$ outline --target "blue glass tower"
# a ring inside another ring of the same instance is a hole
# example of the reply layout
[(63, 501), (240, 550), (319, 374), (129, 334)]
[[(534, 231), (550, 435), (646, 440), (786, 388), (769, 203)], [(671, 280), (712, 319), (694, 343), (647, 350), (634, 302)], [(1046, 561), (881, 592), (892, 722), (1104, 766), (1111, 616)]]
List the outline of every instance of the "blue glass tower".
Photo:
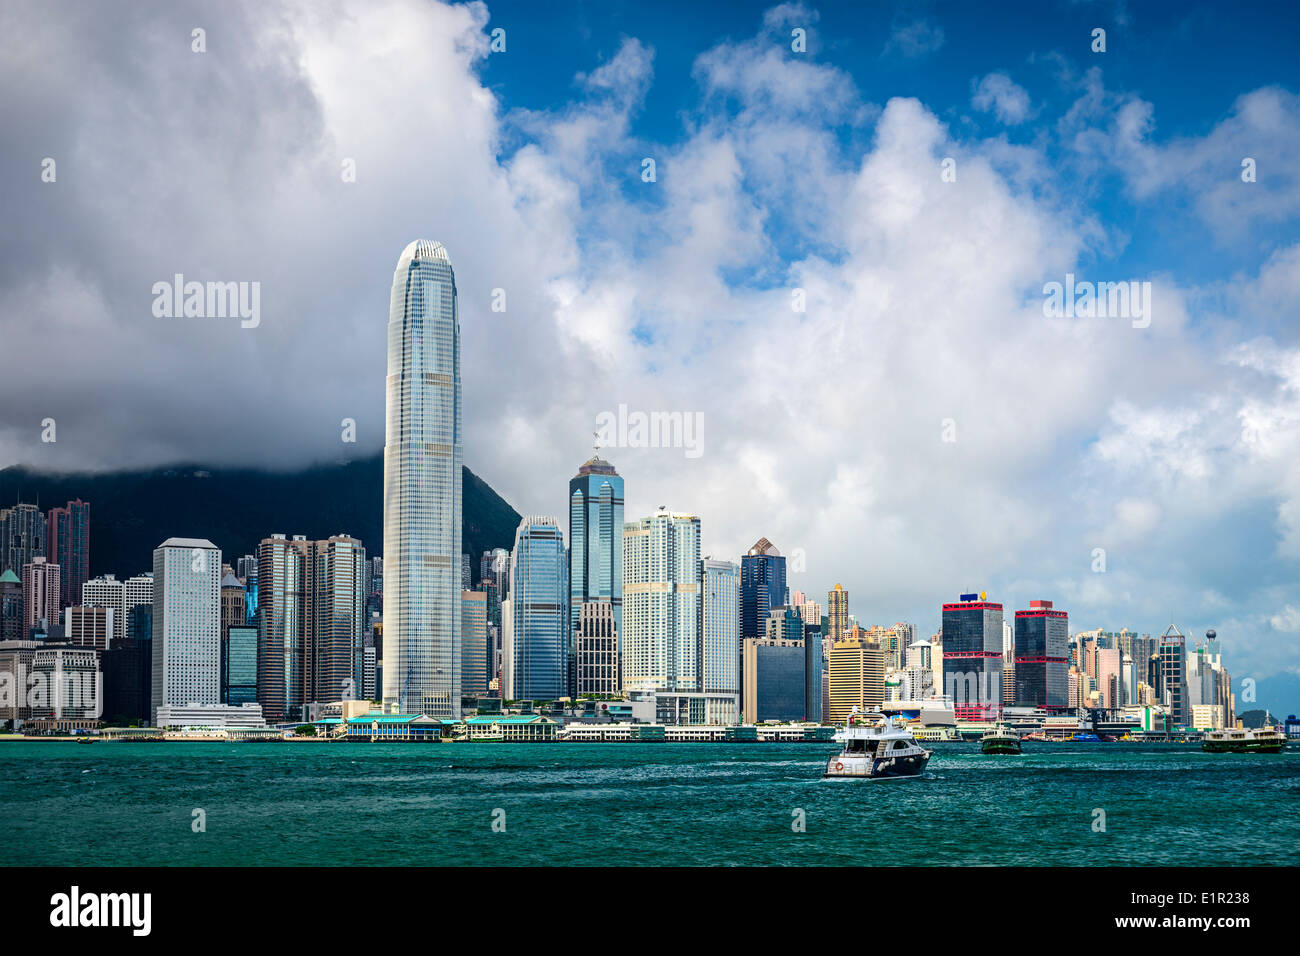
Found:
[(740, 582), (741, 602), (741, 640), (764, 638), (769, 610), (787, 604), (786, 559), (766, 537), (759, 539), (742, 558)]
[(609, 462), (594, 456), (581, 466), (569, 484), (570, 503), (569, 522), (569, 578), (570, 634), (577, 634), (581, 604), (592, 601), (606, 601), (612, 604), (616, 636), (622, 641), (622, 597), (623, 581), (622, 558), (624, 501), (624, 481)]
[(570, 646), (568, 604), (567, 563), (562, 533), (554, 517), (528, 516), (519, 525), (511, 558), (510, 596), (502, 605), (503, 641), (503, 696), (515, 700), (552, 701), (568, 695)]

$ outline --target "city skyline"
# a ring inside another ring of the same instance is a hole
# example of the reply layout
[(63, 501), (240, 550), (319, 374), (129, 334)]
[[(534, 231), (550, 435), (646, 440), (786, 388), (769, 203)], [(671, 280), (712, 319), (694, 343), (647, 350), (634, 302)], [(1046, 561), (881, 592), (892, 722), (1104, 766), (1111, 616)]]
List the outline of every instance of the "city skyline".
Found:
[[(18, 220), (43, 224), (0, 272), (0, 329), (17, 354), (65, 358), (66, 386), (50, 390), (20, 367), (0, 385), (0, 465), (103, 469), (185, 461), (281, 468), (380, 450), (384, 428), (375, 369), (384, 351), (369, 333), (393, 251), (415, 235), (436, 234), (456, 255), (466, 327), (465, 455), (522, 514), (561, 512), (556, 496), (603, 414), (673, 412), (704, 421), (699, 448), (601, 448), (629, 476), (628, 514), (649, 514), (662, 502), (706, 516), (708, 552), (737, 556), (761, 533), (803, 559), (788, 586), (816, 594), (838, 580), (866, 606), (931, 627), (936, 593), (985, 588), (1011, 608), (1050, 595), (1080, 624), (1233, 634), (1242, 676), (1300, 678), (1300, 566), (1293, 470), (1300, 452), (1290, 292), (1296, 273), (1297, 176), (1286, 158), (1300, 141), (1300, 110), (1281, 35), (1147, 7), (1121, 16), (1099, 4), (1061, 3), (1004, 31), (981, 30), (969, 10), (891, 15), (794, 4), (700, 14), (672, 28), (646, 12), (591, 13), (589, 32), (556, 30), (522, 5), (395, 5), (351, 14), (386, 55), (361, 77), (339, 66), (352, 55), (323, 14), (304, 7), (268, 79), (255, 51), (227, 41), (234, 34), (278, 35), (264, 12), (242, 6), (110, 24), (112, 44), (87, 21), (52, 28), (35, 9), (15, 5), (8, 41), (39, 52), (11, 86), (38, 90), (45, 124), (9, 103), (4, 157), (32, 174), (0, 183)], [(153, 315), (151, 288), (178, 275), (200, 282), (260, 282), (260, 323)], [(1078, 282), (1152, 282), (1151, 322), (1043, 315), (1043, 287)], [(203, 95), (214, 60), (239, 91), (303, 90), (302, 98), (278, 97), (244, 149), (231, 151), (246, 123)], [(162, 134), (130, 124), (83, 138), (114, 97), (183, 118)], [(197, 15), (212, 41), (201, 55), (184, 43), (140, 72), (134, 51), (192, 30)], [(1213, 45), (1225, 69), (1174, 81), (1189, 54)], [(155, 234), (123, 212), (183, 196)], [(65, 281), (66, 240), (76, 242), (83, 280)], [(412, 106), (402, 95), (414, 78), (440, 94)], [(488, 36), (500, 24), (518, 41), (494, 53)], [(376, 120), (407, 109), (416, 121), (398, 126)], [(356, 423), (356, 444), (339, 442), (342, 420)], [(1095, 27), (1109, 31), (1106, 52), (1091, 49)], [(239, 218), (241, 242), (230, 242), (226, 214)], [(45, 419), (57, 421), (57, 442), (41, 441)], [(40, 179), (44, 157), (58, 166), (54, 181)]]

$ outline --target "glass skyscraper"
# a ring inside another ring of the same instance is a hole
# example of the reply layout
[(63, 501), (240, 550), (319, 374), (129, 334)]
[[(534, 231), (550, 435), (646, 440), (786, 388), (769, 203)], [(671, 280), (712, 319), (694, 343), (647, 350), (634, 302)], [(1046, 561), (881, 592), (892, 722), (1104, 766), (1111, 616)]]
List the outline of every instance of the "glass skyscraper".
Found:
[(1014, 667), (1015, 705), (1042, 707), (1053, 713), (1065, 712), (1068, 705), (1068, 613), (1054, 608), (1051, 601), (1031, 601), (1030, 610), (1016, 610), (1014, 618)]
[(980, 720), (996, 720), (1002, 713), (1003, 609), (1001, 604), (985, 600), (983, 594), (962, 594), (958, 603), (943, 604), (942, 629), (944, 693), (952, 696), (957, 719)]
[(384, 483), (384, 605), (383, 702), (388, 706), (441, 718), (460, 717), (461, 658), (462, 422), (459, 331), (455, 277), (443, 245), (418, 239), (403, 250), (394, 273), (389, 314)]
[(624, 507), (624, 482), (610, 463), (595, 455), (581, 466), (569, 483), (570, 633), (577, 635), (582, 603), (593, 601), (606, 601), (612, 605), (616, 636), (622, 635), (622, 540)]
[(741, 639), (764, 638), (768, 614), (770, 609), (787, 604), (786, 560), (772, 543), (764, 537), (757, 541), (742, 558), (740, 583), (741, 595)]
[(514, 700), (552, 701), (568, 695), (570, 643), (568, 606), (567, 565), (563, 536), (556, 517), (528, 516), (518, 526), (511, 561), (510, 597), (502, 604), (503, 639), (502, 646), (503, 697)]

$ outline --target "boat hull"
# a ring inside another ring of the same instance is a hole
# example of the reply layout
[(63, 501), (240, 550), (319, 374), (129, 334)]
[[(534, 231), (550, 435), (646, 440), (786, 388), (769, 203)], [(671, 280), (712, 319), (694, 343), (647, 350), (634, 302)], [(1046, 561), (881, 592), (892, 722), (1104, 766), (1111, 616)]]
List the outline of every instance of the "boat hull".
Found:
[(1203, 741), (1202, 750), (1212, 753), (1280, 753), (1286, 745), (1280, 741), (1266, 741), (1244, 740), (1242, 741)]
[(876, 757), (844, 760), (843, 756), (830, 760), (823, 778), (885, 779), (915, 776), (923, 771), (931, 755), (931, 751), (923, 751), (916, 754), (902, 756)]
[(982, 752), (985, 754), (1000, 755), (1019, 755), (1023, 752), (1019, 741), (1009, 740), (1002, 740), (988, 740), (982, 742)]

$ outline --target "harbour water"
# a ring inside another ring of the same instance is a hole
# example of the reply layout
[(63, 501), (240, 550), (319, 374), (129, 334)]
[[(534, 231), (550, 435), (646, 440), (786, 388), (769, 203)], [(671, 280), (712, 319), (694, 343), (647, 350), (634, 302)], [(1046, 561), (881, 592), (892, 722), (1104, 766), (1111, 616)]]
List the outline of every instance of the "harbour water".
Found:
[(1291, 865), (1300, 842), (1300, 749), (1273, 755), (1206, 754), (1191, 746), (1110, 744), (1030, 744), (1021, 756), (983, 756), (977, 744), (939, 745), (921, 778), (878, 782), (821, 779), (834, 747), (804, 744), (596, 744), (96, 743), (0, 742), (0, 865), (999, 865)]

